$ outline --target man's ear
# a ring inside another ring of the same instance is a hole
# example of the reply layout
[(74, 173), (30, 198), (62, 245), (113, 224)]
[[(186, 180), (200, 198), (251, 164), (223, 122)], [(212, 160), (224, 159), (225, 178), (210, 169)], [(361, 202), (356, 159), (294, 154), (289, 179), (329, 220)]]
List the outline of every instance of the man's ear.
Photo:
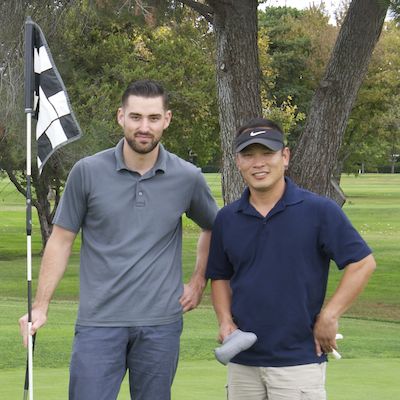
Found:
[(165, 129), (167, 129), (170, 124), (170, 123), (172, 119), (172, 112), (171, 110), (167, 110), (165, 115), (164, 128)]
[(284, 147), (284, 149), (282, 151), (283, 158), (284, 160), (284, 164), (285, 170), (288, 169), (289, 165), (290, 157), (290, 149), (288, 147)]
[(117, 111), (116, 118), (118, 123), (122, 128), (124, 125), (124, 115), (123, 108), (121, 107), (120, 108), (119, 107)]

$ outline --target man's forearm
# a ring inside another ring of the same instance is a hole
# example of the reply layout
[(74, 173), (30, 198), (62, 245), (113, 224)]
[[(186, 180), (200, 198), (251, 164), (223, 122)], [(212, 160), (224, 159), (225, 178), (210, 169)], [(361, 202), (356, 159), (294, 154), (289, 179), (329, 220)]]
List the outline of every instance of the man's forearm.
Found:
[(317, 354), (328, 353), (337, 348), (336, 343), (336, 336), (338, 329), (338, 324), (340, 316), (348, 309), (359, 294), (360, 294), (367, 283), (369, 278), (376, 266), (374, 258), (371, 255), (356, 263), (350, 264), (347, 266), (343, 276), (333, 296), (317, 317), (314, 327), (314, 336)]
[(184, 290), (182, 295), (179, 300), (182, 306), (183, 311), (186, 312), (197, 307), (201, 300), (206, 284), (205, 274), (207, 265), (211, 235), (211, 231), (202, 231), (199, 237), (197, 247), (197, 254), (195, 267), (189, 283), (184, 285)]
[(53, 232), (48, 241), (42, 259), (37, 289), (33, 308), (39, 308), (46, 313), (52, 297), (60, 281), (63, 276), (68, 264), (68, 260), (70, 255), (75, 234), (56, 227), (55, 226)]
[(219, 341), (223, 341), (225, 337), (237, 329), (237, 327), (233, 320), (231, 312), (231, 297), (232, 297), (230, 285), (230, 280), (211, 280), (211, 287), (212, 301), (219, 325)]
[(357, 297), (363, 290), (376, 267), (376, 264), (373, 256), (369, 255), (360, 261), (356, 263), (351, 264), (346, 267), (344, 274), (335, 292), (330, 300), (324, 308), (323, 313), (337, 319), (348, 309)]
[(208, 258), (211, 236), (211, 231), (207, 230), (202, 230), (199, 237), (197, 244), (197, 252), (195, 268), (194, 269), (191, 280), (197, 280), (201, 282), (205, 286), (206, 281), (205, 276)]
[(46, 245), (45, 251), (42, 260), (37, 291), (34, 304), (32, 306), (32, 321), (30, 329), (28, 329), (29, 325), (28, 320), (28, 314), (26, 314), (19, 319), (20, 330), (23, 340), (24, 345), (28, 346), (28, 336), (35, 334), (37, 330), (45, 324), (47, 320), (47, 315), (50, 301), (58, 284), (62, 277), (67, 267), (69, 256), (71, 252), (73, 242), (76, 234), (56, 226), (54, 226), (53, 231)]
[(229, 280), (212, 280), (211, 285), (212, 302), (219, 324), (229, 323), (233, 322), (231, 311), (231, 291), (230, 284)]

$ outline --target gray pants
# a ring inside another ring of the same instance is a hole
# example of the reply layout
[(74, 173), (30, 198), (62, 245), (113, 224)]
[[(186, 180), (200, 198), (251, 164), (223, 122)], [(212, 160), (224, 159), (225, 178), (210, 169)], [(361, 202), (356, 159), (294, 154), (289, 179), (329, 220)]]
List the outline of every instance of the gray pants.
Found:
[(117, 399), (121, 383), (128, 369), (131, 399), (138, 400), (171, 400), (171, 387), (175, 374), (178, 362), (180, 337), (182, 330), (182, 320), (171, 324), (157, 326), (137, 327), (98, 327), (76, 326), (75, 336), (70, 368), (69, 400), (113, 400)]

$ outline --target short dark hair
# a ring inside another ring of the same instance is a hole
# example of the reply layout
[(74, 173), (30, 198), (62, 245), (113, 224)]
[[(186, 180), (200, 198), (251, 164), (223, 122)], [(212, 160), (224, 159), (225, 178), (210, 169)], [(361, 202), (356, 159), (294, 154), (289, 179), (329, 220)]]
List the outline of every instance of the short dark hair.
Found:
[(160, 83), (156, 81), (148, 79), (144, 79), (142, 80), (138, 80), (131, 83), (129, 85), (124, 92), (122, 96), (122, 105), (125, 106), (130, 95), (151, 98), (156, 97), (162, 97), (164, 109), (167, 110), (169, 106), (169, 95)]
[(263, 118), (258, 117), (250, 120), (241, 126), (239, 128), (236, 133), (236, 137), (240, 136), (242, 133), (249, 129), (256, 128), (264, 127), (265, 128), (270, 128), (281, 132), (283, 136), (285, 134), (279, 124), (271, 120)]

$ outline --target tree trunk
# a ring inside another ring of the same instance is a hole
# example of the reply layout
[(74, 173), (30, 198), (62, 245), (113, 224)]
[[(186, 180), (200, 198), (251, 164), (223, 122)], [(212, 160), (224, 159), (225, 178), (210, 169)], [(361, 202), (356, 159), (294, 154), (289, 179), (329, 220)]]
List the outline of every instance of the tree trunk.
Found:
[(49, 199), (50, 188), (46, 176), (41, 177), (37, 176), (33, 176), (32, 184), (35, 187), (36, 197), (32, 202), (37, 210), (40, 227), (42, 242), (42, 252), (43, 252), (52, 231), (53, 226), (52, 221), (56, 207), (56, 205), (53, 209), (53, 213), (51, 210), (51, 205)]
[(373, 50), (381, 32), (388, 7), (388, 2), (376, 0), (353, 0), (343, 23), (324, 76), (313, 98), (304, 130), (294, 151), (289, 171), (289, 175), (302, 187), (332, 198), (342, 205), (344, 200), (339, 187), (333, 180), (333, 175), (348, 119), (360, 86), (366, 74), (368, 66)]
[[(36, 196), (34, 198), (32, 194), (31, 203), (37, 210), (40, 227), (42, 244), (41, 254), (42, 253), (46, 245), (48, 239), (52, 231), (52, 220), (60, 199), (60, 190), (61, 184), (56, 178), (56, 183), (54, 205), (53, 209), (51, 209), (51, 205), (48, 198), (50, 189), (48, 178), (44, 177), (39, 178), (37, 174), (37, 168), (35, 173), (33, 174), (31, 184)], [(24, 176), (19, 177), (11, 170), (6, 167), (4, 168), (10, 180), (21, 194), (26, 198), (27, 195), (26, 190), (26, 177)]]
[(224, 203), (227, 204), (239, 198), (245, 185), (235, 165), (235, 157), (233, 145), (236, 130), (247, 120), (262, 114), (261, 101), (259, 91), (259, 80), (260, 76), (257, 41), (258, 22), (257, 17), (257, 0), (208, 0), (207, 3), (213, 8), (213, 23), (216, 39), (216, 48), (217, 88), (218, 94), (220, 131), (222, 151), (222, 187)]

